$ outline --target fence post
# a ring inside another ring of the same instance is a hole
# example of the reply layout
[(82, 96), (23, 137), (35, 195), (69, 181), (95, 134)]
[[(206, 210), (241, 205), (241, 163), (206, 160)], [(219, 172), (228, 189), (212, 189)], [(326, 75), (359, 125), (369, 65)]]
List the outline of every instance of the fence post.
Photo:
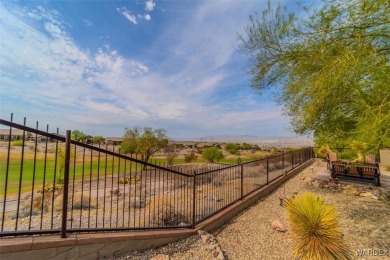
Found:
[(194, 171), (193, 174), (193, 207), (192, 216), (193, 220), (192, 224), (192, 228), (195, 228), (196, 222), (195, 216), (197, 215), (195, 213), (196, 209), (196, 171)]
[(240, 174), (241, 182), (240, 186), (241, 184), (241, 199), (243, 199), (244, 195), (244, 181), (243, 170), (244, 172), (243, 164), (241, 164), (241, 160), (239, 157), (238, 161), (241, 167), (240, 168), (241, 173)]
[(267, 186), (269, 182), (269, 158), (267, 158), (267, 166), (266, 164), (267, 168), (266, 166), (267, 174), (267, 184), (266, 182)]
[(62, 221), (61, 234), (61, 238), (66, 238), (67, 218), (68, 197), (69, 180), (70, 152), (71, 146), (70, 148), (71, 140), (71, 131), (67, 129), (66, 134), (65, 157), (64, 179), (63, 203), (62, 208)]
[(294, 150), (292, 153), (291, 151), (291, 159), (292, 169), (296, 168), (294, 166), (294, 152), (295, 154)]

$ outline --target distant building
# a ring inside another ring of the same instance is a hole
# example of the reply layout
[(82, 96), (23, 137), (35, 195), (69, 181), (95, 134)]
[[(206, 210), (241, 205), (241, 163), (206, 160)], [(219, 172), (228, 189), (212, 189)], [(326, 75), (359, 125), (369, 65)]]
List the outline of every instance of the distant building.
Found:
[(27, 140), (29, 135), (29, 133), (25, 131), (17, 129), (12, 129), (11, 133), (11, 137), (9, 129), (0, 129), (0, 140), (6, 141), (10, 140), (12, 141), (16, 140), (20, 140), (23, 139), (23, 133), (24, 131), (25, 139), (26, 140)]
[(123, 141), (123, 137), (106, 137), (105, 139), (105, 143), (109, 145), (121, 145), (121, 144)]

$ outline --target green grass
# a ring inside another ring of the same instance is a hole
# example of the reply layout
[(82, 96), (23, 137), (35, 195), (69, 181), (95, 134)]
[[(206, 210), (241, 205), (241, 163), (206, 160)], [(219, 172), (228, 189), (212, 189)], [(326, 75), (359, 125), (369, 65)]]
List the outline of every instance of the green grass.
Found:
[[(4, 195), (6, 181), (7, 179), (7, 195), (19, 192), (19, 185), (21, 185), (21, 191), (31, 191), (34, 179), (34, 190), (42, 188), (46, 184), (51, 184), (56, 183), (59, 178), (59, 174), (58, 165), (55, 171), (55, 159), (54, 154), (48, 153), (45, 161), (45, 156), (43, 152), (38, 153), (34, 164), (34, 153), (30, 151), (25, 152), (23, 160), (23, 169), (21, 169), (21, 156), (20, 152), (11, 152), (9, 160), (8, 178), (6, 175), (7, 163), (7, 153), (3, 151), (0, 154), (0, 196)], [(73, 181), (73, 174), (75, 180), (81, 180), (84, 175), (84, 180), (89, 180), (89, 178), (95, 178), (98, 176), (104, 176), (105, 171), (108, 177), (114, 174), (125, 172), (125, 165), (124, 160), (120, 160), (120, 169), (118, 169), (119, 165), (118, 157), (113, 160), (112, 156), (107, 156), (107, 166), (105, 156), (101, 153), (100, 162), (96, 154), (94, 156), (91, 163), (90, 154), (86, 154), (84, 164), (83, 163), (82, 155), (78, 154), (76, 160), (76, 167), (74, 167), (74, 161), (71, 161), (70, 168), (70, 181)], [(126, 172), (132, 171), (132, 172), (140, 170), (142, 165), (126, 161)], [(166, 165), (167, 160), (164, 158), (151, 158), (148, 162), (162, 166)], [(241, 162), (244, 162), (260, 158), (260, 156), (255, 154), (246, 154), (241, 157)], [(218, 163), (233, 164), (237, 163), (237, 159), (232, 158), (230, 159), (224, 159)], [(179, 159), (175, 158), (173, 164), (185, 164), (184, 159)], [(199, 156), (193, 163), (205, 163), (206, 161)]]
[[(0, 195), (4, 195), (6, 179), (7, 181), (7, 193), (11, 194), (19, 191), (19, 183), (21, 186), (21, 191), (31, 190), (34, 181), (34, 189), (38, 189), (44, 186), (44, 178), (45, 180), (45, 184), (56, 182), (60, 176), (59, 174), (58, 165), (55, 170), (55, 159), (52, 154), (48, 154), (46, 161), (43, 153), (37, 154), (37, 158), (34, 166), (34, 158), (33, 153), (25, 153), (23, 161), (23, 167), (21, 170), (21, 158), (20, 154), (11, 154), (8, 167), (8, 177), (6, 176), (7, 164), (7, 155), (4, 153), (0, 153)], [(86, 157), (83, 165), (82, 156), (78, 156), (75, 168), (74, 165), (74, 161), (71, 161), (70, 166), (70, 181), (73, 181), (73, 175), (75, 180), (81, 180), (84, 175), (84, 179), (94, 178), (98, 176), (104, 176), (105, 171), (107, 175), (117, 174), (119, 172), (124, 172), (126, 167), (126, 173), (130, 170), (134, 171), (141, 168), (141, 166), (134, 163), (131, 164), (127, 161), (125, 166), (124, 160), (120, 160), (120, 165), (117, 157), (113, 161), (112, 156), (107, 156), (107, 164), (104, 156), (100, 156), (100, 163), (98, 157), (94, 157), (91, 163), (90, 157)], [(54, 182), (54, 177), (56, 174), (56, 179)]]

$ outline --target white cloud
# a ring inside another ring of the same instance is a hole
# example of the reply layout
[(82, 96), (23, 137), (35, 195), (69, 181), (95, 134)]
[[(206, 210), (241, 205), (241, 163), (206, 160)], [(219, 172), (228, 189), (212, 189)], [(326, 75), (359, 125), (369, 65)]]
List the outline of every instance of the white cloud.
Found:
[(151, 20), (151, 16), (149, 14), (145, 14), (144, 17), (144, 19), (148, 21)]
[[(55, 113), (60, 119), (65, 115), (72, 115), (61, 121), (68, 128), (73, 126), (92, 134), (116, 135), (113, 131), (119, 131), (118, 135), (123, 134), (123, 128), (139, 125), (166, 128), (169, 134), (191, 134), (195, 131), (237, 131), (251, 130), (274, 121), (276, 125), (281, 119), (279, 110), (259, 109), (259, 102), (238, 99), (230, 100), (232, 93), (208, 103), (214, 97), (226, 92), (225, 87), (236, 72), (226, 68), (232, 60), (236, 45), (236, 32), (241, 25), (235, 18), (226, 22), (225, 15), (234, 13), (238, 8), (214, 8), (213, 3), (201, 2), (199, 8), (194, 8), (193, 15), (178, 23), (174, 23), (156, 43), (151, 52), (166, 51), (168, 57), (160, 60), (158, 65), (128, 57), (106, 45), (95, 51), (81, 49), (68, 32), (66, 24), (60, 19), (57, 13), (38, 8), (33, 10), (16, 9), (11, 12), (0, 3), (0, 34), (2, 38), (0, 49), (1, 95), (8, 98), (4, 106), (18, 112), (14, 105), (18, 103), (28, 104), (35, 109), (29, 109), (28, 116), (41, 115), (50, 110), (52, 119), (56, 121)], [(117, 8), (117, 11), (128, 19), (124, 13), (131, 14), (126, 8)], [(142, 19), (148, 20), (145, 14)]]
[(127, 20), (134, 24), (138, 24), (136, 16), (131, 14), (130, 11), (128, 11), (126, 7), (121, 7), (123, 8), (116, 8), (116, 10), (122, 14)]
[(134, 24), (137, 24), (137, 21), (135, 15), (131, 15), (129, 12), (125, 11), (121, 13), (128, 19), (128, 20)]
[(153, 11), (155, 7), (156, 4), (152, 1), (154, 0), (149, 0), (145, 2), (145, 10), (149, 11)]

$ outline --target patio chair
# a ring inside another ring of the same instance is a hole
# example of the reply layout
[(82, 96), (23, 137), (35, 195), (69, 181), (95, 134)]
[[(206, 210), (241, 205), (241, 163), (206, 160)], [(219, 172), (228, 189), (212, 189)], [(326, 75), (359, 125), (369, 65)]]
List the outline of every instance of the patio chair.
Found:
[(364, 161), (365, 163), (376, 164), (378, 163), (378, 159), (376, 155), (372, 154), (367, 154), (366, 156), (365, 154)]

